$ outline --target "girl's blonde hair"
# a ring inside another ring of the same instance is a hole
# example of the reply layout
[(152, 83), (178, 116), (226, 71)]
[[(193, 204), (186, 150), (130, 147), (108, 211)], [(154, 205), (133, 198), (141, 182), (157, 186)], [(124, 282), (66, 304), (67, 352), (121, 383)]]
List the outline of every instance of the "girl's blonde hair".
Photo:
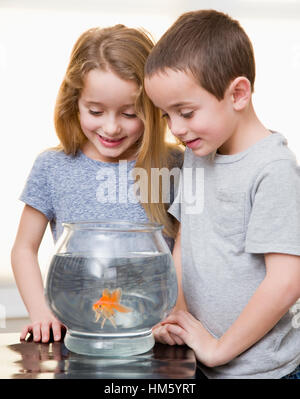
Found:
[[(55, 108), (54, 120), (56, 132), (60, 142), (58, 149), (62, 149), (65, 153), (75, 155), (87, 140), (81, 129), (78, 114), (78, 100), (83, 88), (85, 74), (94, 69), (99, 69), (105, 71), (111, 71), (122, 79), (136, 82), (138, 90), (135, 106), (136, 114), (144, 122), (144, 134), (138, 142), (138, 147), (136, 157), (136, 168), (142, 168), (147, 171), (148, 181), (140, 181), (140, 185), (148, 184), (148, 202), (142, 203), (150, 221), (155, 221), (164, 225), (164, 233), (171, 237), (175, 237), (178, 227), (174, 218), (167, 213), (166, 205), (162, 202), (151, 203), (151, 168), (173, 167), (171, 154), (173, 150), (165, 141), (166, 127), (165, 121), (161, 117), (160, 111), (156, 108), (146, 94), (144, 87), (144, 67), (148, 56), (154, 44), (147, 33), (140, 29), (133, 29), (119, 24), (108, 28), (92, 28), (82, 34), (74, 45), (68, 67), (57, 97)], [(160, 185), (160, 194), (162, 189)]]

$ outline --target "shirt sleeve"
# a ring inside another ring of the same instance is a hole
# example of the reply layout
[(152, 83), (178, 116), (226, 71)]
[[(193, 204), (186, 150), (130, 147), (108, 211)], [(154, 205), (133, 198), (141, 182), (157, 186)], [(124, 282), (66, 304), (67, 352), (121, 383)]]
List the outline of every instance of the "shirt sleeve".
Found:
[(176, 186), (175, 187), (174, 195), (174, 199), (171, 205), (168, 210), (168, 212), (172, 215), (180, 222), (181, 222), (181, 208), (182, 188), (182, 169), (180, 172), (178, 185)]
[(49, 173), (50, 169), (49, 164), (47, 160), (47, 154), (48, 153), (44, 152), (37, 157), (33, 165), (25, 184), (25, 186), (19, 198), (22, 201), (26, 204), (36, 209), (44, 214), (48, 219), (48, 220), (52, 220), (54, 216), (52, 201), (52, 194), (49, 182)]
[(300, 255), (300, 169), (296, 162), (292, 160), (280, 160), (269, 163), (257, 177), (252, 193), (252, 209), (246, 234), (245, 251), (249, 253), (268, 253), (272, 252), (296, 255)]

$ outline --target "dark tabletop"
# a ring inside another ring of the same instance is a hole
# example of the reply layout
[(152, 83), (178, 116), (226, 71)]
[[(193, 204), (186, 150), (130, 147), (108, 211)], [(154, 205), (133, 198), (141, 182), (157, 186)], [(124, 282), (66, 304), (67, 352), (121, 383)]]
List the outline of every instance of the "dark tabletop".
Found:
[(186, 346), (172, 346), (156, 344), (152, 350), (144, 354), (128, 357), (103, 358), (80, 355), (68, 351), (63, 342), (35, 343), (30, 339), (20, 342), (19, 333), (0, 333), (0, 379), (70, 379), (74, 378), (111, 379), (161, 379), (165, 378), (176, 379), (195, 379), (196, 363), (194, 352)]

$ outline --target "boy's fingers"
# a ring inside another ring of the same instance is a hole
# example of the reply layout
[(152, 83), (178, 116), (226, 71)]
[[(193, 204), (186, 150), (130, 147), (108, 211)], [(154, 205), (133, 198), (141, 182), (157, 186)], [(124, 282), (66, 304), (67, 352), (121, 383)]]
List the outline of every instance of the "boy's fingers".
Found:
[(169, 316), (163, 321), (161, 323), (162, 325), (171, 324), (180, 324), (184, 321), (185, 317), (184, 315), (183, 315), (179, 312), (178, 312), (174, 314)]
[(186, 336), (187, 334), (185, 330), (179, 326), (174, 324), (168, 324), (166, 327), (167, 330), (169, 334), (172, 334), (172, 336), (177, 336), (181, 342), (182, 340), (185, 344), (187, 336), (186, 338)]
[(159, 328), (161, 326), (161, 322), (159, 322), (159, 323), (153, 326), (152, 329), (153, 330)]
[(171, 334), (170, 333), (165, 324), (165, 326), (156, 327), (154, 334), (156, 341), (157, 341), (164, 344), (173, 345), (184, 345), (185, 343), (179, 336)]
[(184, 345), (185, 343), (180, 337), (174, 334), (172, 334), (169, 332), (170, 335), (177, 345)]
[(161, 323), (164, 325), (165, 324), (177, 324), (181, 326), (183, 328), (187, 328), (188, 326), (192, 326), (197, 320), (188, 312), (180, 310), (180, 311), (177, 312), (171, 315), (165, 320)]
[(169, 334), (167, 330), (164, 326), (158, 327), (155, 331), (154, 335), (156, 340), (161, 343), (171, 345), (175, 345), (176, 343)]

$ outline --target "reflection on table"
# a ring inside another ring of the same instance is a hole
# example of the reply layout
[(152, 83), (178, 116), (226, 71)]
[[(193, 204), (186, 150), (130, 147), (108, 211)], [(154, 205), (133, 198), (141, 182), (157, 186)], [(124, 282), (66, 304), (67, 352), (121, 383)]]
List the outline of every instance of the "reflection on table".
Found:
[(152, 350), (144, 354), (127, 357), (118, 357), (108, 358), (92, 357), (81, 355), (68, 351), (63, 342), (37, 343), (33, 342), (31, 338), (21, 342), (19, 340), (19, 334), (0, 334), (0, 357), (5, 367), (0, 367), (0, 378), (20, 379), (49, 378), (61, 379), (80, 378), (119, 379), (125, 379), (170, 378), (191, 379), (195, 378), (196, 363), (194, 353), (192, 350), (185, 346), (172, 346), (156, 344)]

